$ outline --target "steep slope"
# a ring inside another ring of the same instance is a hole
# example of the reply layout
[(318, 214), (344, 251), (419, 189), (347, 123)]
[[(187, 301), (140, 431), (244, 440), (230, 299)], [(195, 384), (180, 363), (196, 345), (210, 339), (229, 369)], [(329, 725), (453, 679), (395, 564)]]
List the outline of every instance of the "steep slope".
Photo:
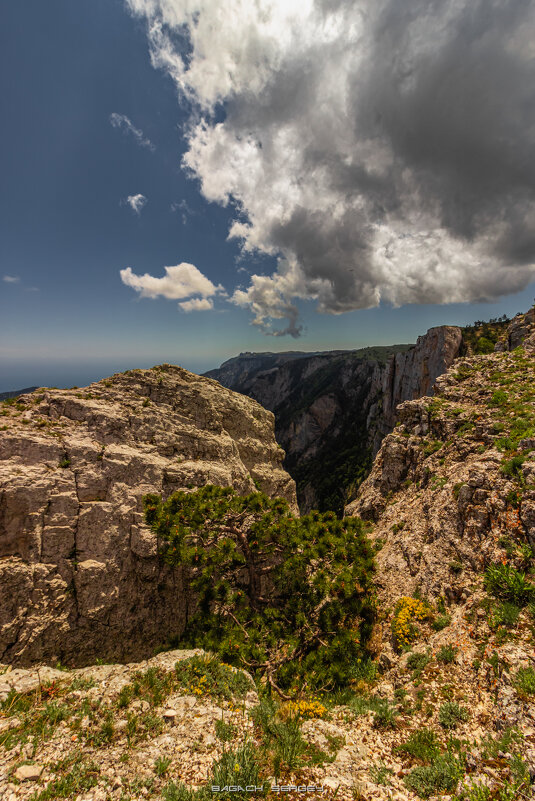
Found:
[[(485, 736), (500, 737), (512, 727), (517, 728), (535, 778), (535, 377), (535, 310), (513, 320), (494, 354), (462, 358), (435, 383), (435, 396), (402, 403), (394, 432), (385, 437), (370, 474), (345, 512), (373, 521), (372, 539), (377, 543), (377, 583), (380, 618), (372, 643), (385, 673), (378, 692), (418, 700), (423, 714), (409, 725), (444, 728), (445, 713), (459, 715), (451, 724), (458, 737), (482, 741)], [(488, 771), (481, 747), (473, 753), (468, 782), (482, 783), (495, 793), (511, 780), (511, 763), (505, 758)], [(531, 798), (529, 774), (511, 795), (469, 795), (473, 798)], [(507, 746), (499, 747), (500, 755), (507, 757)]]
[(366, 475), (382, 439), (394, 427), (396, 406), (402, 401), (430, 393), (435, 379), (449, 367), (462, 350), (462, 336), (460, 328), (444, 326), (429, 330), (414, 346), (405, 345), (311, 354), (243, 354), (208, 374), (235, 390), (254, 398), (275, 414), (276, 439), (286, 452), (285, 467), (296, 481), (299, 502), (302, 512), (315, 508), (341, 511), (347, 499)]
[(182, 628), (187, 601), (180, 571), (167, 568), (157, 560), (155, 538), (142, 522), (142, 495), (151, 491), (166, 496), (178, 489), (211, 483), (235, 488), (240, 493), (252, 492), (257, 485), (269, 495), (286, 497), (295, 508), (294, 483), (281, 467), (283, 453), (273, 436), (273, 415), (251, 400), (178, 367), (164, 365), (148, 370), (127, 371), (79, 390), (43, 389), (3, 403), (0, 423), (0, 661), (26, 664), (36, 660), (88, 663), (98, 658), (141, 658)]

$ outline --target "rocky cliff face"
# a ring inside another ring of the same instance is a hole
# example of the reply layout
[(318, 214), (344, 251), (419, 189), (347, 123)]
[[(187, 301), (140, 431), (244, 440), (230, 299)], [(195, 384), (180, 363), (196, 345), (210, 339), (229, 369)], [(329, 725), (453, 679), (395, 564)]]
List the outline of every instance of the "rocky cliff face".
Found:
[(461, 328), (451, 326), (441, 326), (429, 329), (425, 335), (419, 337), (415, 346), (406, 352), (397, 354), (390, 359), (383, 374), (381, 391), (382, 403), (382, 413), (377, 423), (377, 429), (374, 433), (373, 448), (375, 454), (384, 435), (392, 430), (397, 420), (396, 409), (401, 402), (433, 394), (434, 383), (453, 363), (462, 352), (463, 340)]
[(406, 345), (309, 354), (244, 354), (227, 362), (209, 375), (231, 388), (254, 398), (275, 414), (277, 440), (287, 453), (285, 467), (296, 480), (300, 507), (304, 512), (313, 508), (341, 510), (348, 496), (365, 476), (384, 436), (392, 430), (396, 420), (396, 406), (403, 401), (431, 393), (434, 382), (453, 362), (463, 349), (461, 328), (443, 326), (431, 329), (412, 346)]
[(175, 490), (210, 483), (233, 487), (242, 494), (259, 487), (269, 495), (286, 497), (295, 508), (295, 485), (281, 465), (284, 455), (273, 436), (273, 415), (253, 401), (175, 366), (164, 365), (148, 370), (127, 371), (79, 390), (42, 389), (3, 404), (0, 419), (0, 661), (24, 664), (38, 660), (85, 664), (99, 657), (122, 659), (143, 657), (183, 627), (188, 596), (180, 572), (161, 565), (156, 555), (157, 542), (142, 520), (142, 495), (152, 491), (167, 496)]

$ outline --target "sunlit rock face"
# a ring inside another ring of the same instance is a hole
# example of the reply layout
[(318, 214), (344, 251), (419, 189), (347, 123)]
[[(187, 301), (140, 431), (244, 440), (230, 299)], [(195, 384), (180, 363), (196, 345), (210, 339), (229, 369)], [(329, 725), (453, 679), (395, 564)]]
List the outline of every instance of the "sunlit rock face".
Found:
[(164, 365), (152, 369), (128, 371), (78, 390), (40, 389), (1, 406), (0, 428), (0, 661), (21, 664), (37, 661), (88, 664), (98, 658), (123, 660), (143, 658), (184, 628), (189, 598), (180, 569), (170, 569), (158, 559), (156, 538), (143, 522), (142, 496), (153, 491), (166, 497), (176, 490), (212, 484), (230, 486), (243, 495), (259, 487), (272, 497), (283, 496), (296, 509), (295, 483), (281, 467), (284, 454), (275, 441), (273, 415), (256, 402), (176, 366)]

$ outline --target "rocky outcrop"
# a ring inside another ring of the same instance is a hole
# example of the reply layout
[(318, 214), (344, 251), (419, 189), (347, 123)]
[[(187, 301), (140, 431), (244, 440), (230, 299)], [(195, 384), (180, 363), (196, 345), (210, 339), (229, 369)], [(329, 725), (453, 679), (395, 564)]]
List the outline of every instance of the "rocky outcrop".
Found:
[[(532, 312), (512, 320), (505, 342), (514, 348), (487, 355), (462, 358), (435, 383), (435, 398), (426, 397), (400, 404), (396, 429), (384, 439), (370, 474), (344, 512), (373, 522), (372, 536), (381, 546), (377, 556), (377, 587), (380, 604), (391, 611), (401, 597), (445, 598), (452, 605), (471, 604), (470, 597), (482, 588), (484, 570), (491, 564), (508, 563), (525, 571), (530, 547), (535, 550), (535, 326)], [(383, 648), (390, 649), (389, 627), (384, 628)]]
[(376, 452), (384, 435), (392, 430), (397, 420), (396, 411), (399, 404), (405, 401), (433, 394), (433, 387), (437, 378), (445, 372), (461, 354), (463, 340), (461, 328), (452, 326), (431, 327), (424, 336), (419, 336), (416, 345), (407, 352), (397, 354), (390, 359), (382, 380), (382, 414), (374, 438), (374, 452)]
[[(435, 382), (435, 396), (402, 403), (397, 410), (398, 423), (394, 431), (384, 439), (369, 476), (362, 484), (355, 500), (346, 506), (345, 513), (374, 521), (374, 536), (386, 542), (378, 555), (379, 582), (386, 603), (403, 594), (410, 595), (417, 589), (427, 594), (459, 600), (466, 588), (468, 573), (480, 574), (484, 567), (502, 556), (498, 541), (512, 533), (535, 546), (535, 441), (530, 431), (535, 430), (535, 362), (530, 342), (535, 328), (528, 314), (511, 322), (510, 333), (516, 346), (515, 330), (522, 328), (526, 350), (460, 358), (450, 370)], [(515, 453), (521, 454), (521, 473), (508, 473), (506, 464)], [(458, 574), (448, 566), (458, 562), (462, 567)], [(515, 421), (519, 415), (524, 421), (520, 428)]]
[(254, 491), (256, 485), (271, 496), (283, 496), (296, 508), (294, 483), (281, 466), (284, 455), (273, 436), (273, 415), (253, 401), (175, 366), (164, 365), (150, 370), (127, 371), (79, 390), (42, 389), (2, 405), (0, 436), (0, 661), (24, 664), (39, 661), (87, 664), (97, 658), (140, 659), (183, 629), (188, 600), (180, 570), (167, 567), (158, 560), (156, 538), (143, 523), (142, 496), (151, 491), (167, 496), (178, 489), (214, 484), (234, 487), (240, 494)]
[(511, 321), (504, 336), (496, 344), (495, 351), (500, 352), (513, 350), (517, 347), (522, 346), (531, 352), (535, 351), (535, 306), (525, 314), (518, 314)]

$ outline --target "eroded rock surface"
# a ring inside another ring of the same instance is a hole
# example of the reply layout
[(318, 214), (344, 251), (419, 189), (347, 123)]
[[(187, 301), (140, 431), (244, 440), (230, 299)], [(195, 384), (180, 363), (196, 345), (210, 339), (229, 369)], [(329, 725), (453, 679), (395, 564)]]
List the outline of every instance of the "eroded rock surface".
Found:
[(174, 366), (163, 365), (154, 369), (127, 371), (79, 390), (40, 389), (3, 405), (0, 420), (0, 661), (22, 664), (40, 661), (87, 664), (100, 657), (122, 659), (143, 658), (169, 637), (181, 633), (186, 615), (187, 595), (181, 571), (164, 566), (158, 561), (156, 539), (143, 522), (142, 496), (151, 491), (167, 496), (176, 490), (209, 484), (232, 487), (242, 494), (259, 487), (269, 495), (286, 497), (295, 510), (295, 484), (281, 466), (284, 454), (274, 439), (273, 416), (256, 402), (228, 390), (217, 383)]

